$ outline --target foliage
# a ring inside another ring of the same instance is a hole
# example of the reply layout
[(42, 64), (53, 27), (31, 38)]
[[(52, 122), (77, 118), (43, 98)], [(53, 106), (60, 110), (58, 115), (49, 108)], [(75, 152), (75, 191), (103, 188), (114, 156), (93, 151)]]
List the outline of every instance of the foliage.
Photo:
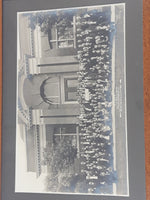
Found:
[(36, 25), (39, 25), (41, 29), (42, 32), (47, 33), (48, 33), (53, 26), (56, 26), (61, 27), (59, 31), (63, 33), (64, 32), (66, 27), (71, 27), (72, 25), (73, 17), (76, 13), (76, 10), (71, 10), (69, 11), (65, 11), (67, 12), (61, 11), (56, 11), (38, 12), (34, 13), (26, 14), (29, 18), (30, 22), (29, 26), (31, 27), (29, 28), (35, 29)]
[(67, 29), (71, 27), (72, 27), (73, 16), (76, 15), (76, 9), (72, 9), (74, 10), (68, 10), (64, 11), (60, 10), (54, 11), (40, 12), (24, 14), (26, 16), (28, 16), (29, 20), (29, 27), (33, 30), (35, 29), (37, 25), (40, 27), (41, 31), (48, 35), (48, 41), (51, 49), (52, 47), (50, 41), (52, 37), (51, 29), (53, 28), (57, 28), (59, 35), (64, 35)]
[(87, 182), (85, 178), (85, 174), (71, 174), (64, 170), (63, 172), (59, 172), (56, 177), (52, 174), (50, 174), (46, 177), (45, 182), (46, 187), (47, 191), (56, 192), (79, 192), (84, 193), (82, 192), (87, 192)]
[(74, 159), (76, 158), (77, 152), (77, 148), (73, 146), (72, 146), (71, 142), (69, 142), (64, 139), (62, 139), (56, 146), (52, 147), (48, 147), (44, 149), (43, 155), (44, 157), (43, 164), (50, 166), (50, 167), (54, 172), (57, 168), (57, 171), (62, 171), (67, 168), (74, 163)]

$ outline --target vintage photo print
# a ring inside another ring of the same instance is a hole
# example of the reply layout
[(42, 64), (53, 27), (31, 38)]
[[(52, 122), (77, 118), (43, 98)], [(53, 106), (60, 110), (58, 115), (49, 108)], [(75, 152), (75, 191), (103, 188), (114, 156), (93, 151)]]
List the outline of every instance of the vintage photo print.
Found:
[(72, 8), (34, 11), (17, 13), (17, 106), (16, 110), (17, 114), (16, 133), (16, 159), (15, 192), (32, 193), (57, 193), (89, 195), (129, 196), (128, 165), (127, 119), (126, 110), (126, 76), (125, 33), (125, 3), (114, 4)]

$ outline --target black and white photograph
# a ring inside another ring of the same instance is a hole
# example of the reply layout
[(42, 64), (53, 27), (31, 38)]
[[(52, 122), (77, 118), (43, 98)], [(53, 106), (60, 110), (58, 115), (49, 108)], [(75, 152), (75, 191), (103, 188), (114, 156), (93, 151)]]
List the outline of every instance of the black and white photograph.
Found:
[(17, 13), (17, 74), (17, 104), (16, 111), (17, 115), (16, 124), (16, 150), (15, 173), (15, 193), (40, 193), (94, 195), (123, 196), (129, 196), (128, 144), (127, 131), (126, 80), (126, 48), (125, 3), (103, 5), (31, 11)]

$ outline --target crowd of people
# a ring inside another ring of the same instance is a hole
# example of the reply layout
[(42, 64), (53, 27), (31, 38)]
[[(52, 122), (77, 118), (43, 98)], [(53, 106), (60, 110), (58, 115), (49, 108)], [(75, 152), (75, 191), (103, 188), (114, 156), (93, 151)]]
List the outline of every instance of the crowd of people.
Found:
[(110, 20), (107, 15), (105, 16), (103, 12), (88, 12), (82, 16), (77, 16), (77, 43), (78, 57), (80, 65), (78, 76), (79, 86), (77, 90), (78, 96), (78, 101), (80, 105), (80, 109), (79, 124), (81, 136), (80, 139), (81, 168), (81, 172), (86, 173), (86, 179), (88, 183), (88, 191), (91, 193), (101, 192), (101, 188), (105, 186), (111, 185), (116, 180), (114, 171), (113, 166), (113, 143), (112, 112), (112, 70), (111, 66), (112, 56), (112, 40), (114, 32), (114, 24), (110, 22)]

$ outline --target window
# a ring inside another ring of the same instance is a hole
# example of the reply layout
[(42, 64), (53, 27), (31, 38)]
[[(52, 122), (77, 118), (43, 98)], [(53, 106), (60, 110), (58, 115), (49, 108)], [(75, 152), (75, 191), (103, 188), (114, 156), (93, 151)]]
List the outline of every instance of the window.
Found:
[(63, 26), (63, 30), (62, 32), (62, 27), (57, 25), (58, 24), (53, 25), (52, 29), (51, 30), (51, 34), (50, 45), (52, 49), (65, 48), (76, 48), (76, 43), (75, 32), (76, 28), (75, 23), (75, 17), (74, 17), (72, 22), (72, 26), (70, 27), (66, 27), (64, 28)]
[(59, 104), (60, 102), (60, 93), (59, 82), (59, 78), (57, 77), (50, 77), (48, 78), (44, 81), (42, 85), (43, 87), (40, 88), (41, 92), (40, 90), (42, 96), (46, 103), (53, 104)]
[(61, 126), (54, 127), (53, 138), (53, 142), (56, 146), (61, 140), (65, 140), (68, 143), (73, 145), (71, 146), (77, 147), (77, 156), (80, 157), (80, 146), (79, 142), (80, 138), (80, 133), (79, 126), (78, 126), (75, 124), (66, 124), (62, 125), (59, 125)]
[(67, 142), (70, 143), (74, 146), (78, 145), (77, 144), (77, 140), (76, 142), (77, 138), (76, 129), (76, 125), (72, 124), (71, 125), (67, 125), (60, 127), (56, 127), (54, 128), (54, 132), (53, 136), (54, 144), (58, 144), (59, 143), (61, 139), (63, 139)]
[(77, 90), (78, 82), (77, 78), (65, 78), (64, 81), (64, 87), (65, 97), (65, 101), (69, 102), (73, 101), (77, 101)]

